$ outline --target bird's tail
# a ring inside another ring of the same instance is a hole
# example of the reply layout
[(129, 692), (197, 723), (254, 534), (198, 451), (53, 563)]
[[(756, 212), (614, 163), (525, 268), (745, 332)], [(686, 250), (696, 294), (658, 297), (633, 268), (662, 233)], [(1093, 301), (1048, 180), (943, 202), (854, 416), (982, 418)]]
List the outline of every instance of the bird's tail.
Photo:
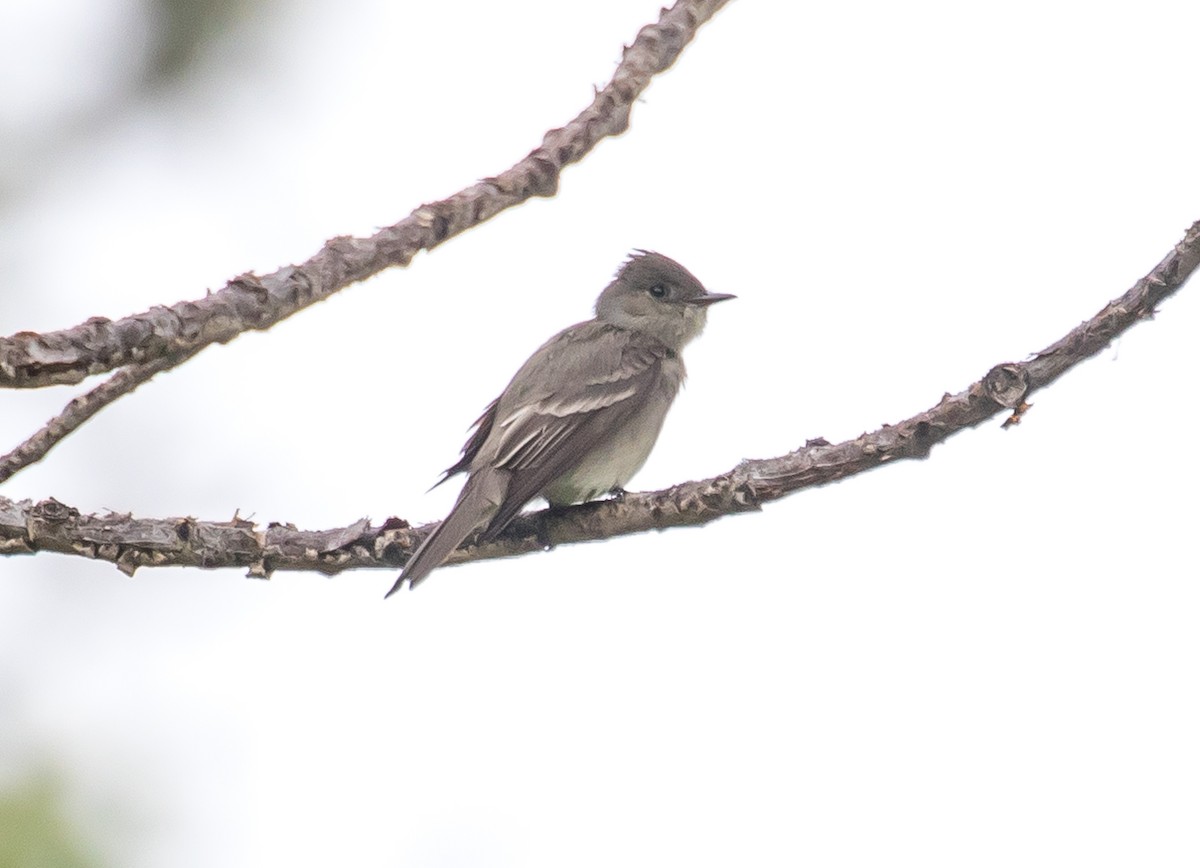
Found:
[(401, 574), (385, 598), (397, 592), (407, 580), (413, 589), (445, 560), (473, 531), (489, 522), (503, 501), (508, 482), (508, 472), (483, 467), (470, 475), (455, 505), (445, 520), (432, 531), (404, 566)]

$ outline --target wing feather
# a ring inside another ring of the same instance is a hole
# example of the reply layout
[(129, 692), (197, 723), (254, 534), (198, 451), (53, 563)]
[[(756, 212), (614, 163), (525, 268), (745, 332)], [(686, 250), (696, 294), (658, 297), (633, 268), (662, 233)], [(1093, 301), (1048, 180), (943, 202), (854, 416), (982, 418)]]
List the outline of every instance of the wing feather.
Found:
[(446, 471), (438, 485), (454, 474), (486, 465), (512, 473), (507, 495), (482, 537), (487, 540), (500, 532), (520, 510), (549, 484), (571, 470), (644, 407), (647, 400), (658, 391), (663, 362), (672, 352), (659, 342), (593, 320), (567, 329), (547, 342), (522, 367), (499, 398), (490, 403), (477, 421), (458, 462)]
[(612, 364), (598, 371), (593, 367), (591, 376), (570, 381), (553, 393), (514, 409), (504, 416), (507, 426), (498, 424), (492, 435), (498, 438), (493, 466), (512, 472), (508, 495), (483, 535), (485, 540), (499, 533), (524, 506), (552, 482), (573, 469), (597, 447), (638, 413), (658, 390), (663, 360), (669, 352), (664, 346), (660, 352), (652, 352), (641, 346), (626, 346), (626, 351), (615, 357)]
[(454, 465), (444, 471), (440, 479), (432, 486), (430, 490), (437, 487), (456, 474), (469, 470), (472, 462), (487, 440), (494, 426), (496, 411), (501, 398), (497, 398), (490, 403), (472, 426), (473, 430), (461, 451), (461, 457)]

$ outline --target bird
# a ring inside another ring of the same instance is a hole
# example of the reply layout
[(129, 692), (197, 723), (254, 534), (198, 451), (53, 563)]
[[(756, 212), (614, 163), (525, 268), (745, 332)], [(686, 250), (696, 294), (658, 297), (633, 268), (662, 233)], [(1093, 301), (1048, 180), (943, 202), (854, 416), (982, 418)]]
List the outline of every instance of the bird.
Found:
[(736, 296), (710, 292), (683, 266), (663, 254), (639, 249), (630, 254), (594, 303), (594, 318), (565, 328), (536, 350), (477, 420), (456, 464), (447, 469), (434, 487), (463, 472), (468, 477), (449, 515), (429, 534), (406, 563), (386, 598), (407, 584), (414, 589), (474, 532), (479, 531), (478, 542), (494, 539), (530, 501), (541, 495), (553, 508), (593, 500), (610, 493), (619, 494), (649, 456), (686, 373), (680, 351), (703, 331), (709, 306)]

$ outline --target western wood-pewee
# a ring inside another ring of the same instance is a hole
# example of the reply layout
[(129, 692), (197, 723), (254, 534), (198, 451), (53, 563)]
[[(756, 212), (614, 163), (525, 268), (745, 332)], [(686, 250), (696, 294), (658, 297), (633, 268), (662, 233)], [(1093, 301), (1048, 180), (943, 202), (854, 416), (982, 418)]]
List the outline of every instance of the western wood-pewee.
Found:
[(433, 530), (408, 561), (388, 596), (408, 581), (414, 588), (472, 533), (481, 528), (480, 542), (496, 537), (530, 500), (541, 495), (554, 507), (582, 502), (622, 488), (645, 462), (659, 434), (667, 412), (686, 374), (680, 351), (703, 330), (709, 305), (735, 296), (708, 292), (689, 271), (658, 252), (637, 251), (625, 262), (595, 303), (595, 318), (560, 331), (531, 356), (476, 423), (458, 461), (437, 484), (463, 471), (469, 476), (449, 516)]

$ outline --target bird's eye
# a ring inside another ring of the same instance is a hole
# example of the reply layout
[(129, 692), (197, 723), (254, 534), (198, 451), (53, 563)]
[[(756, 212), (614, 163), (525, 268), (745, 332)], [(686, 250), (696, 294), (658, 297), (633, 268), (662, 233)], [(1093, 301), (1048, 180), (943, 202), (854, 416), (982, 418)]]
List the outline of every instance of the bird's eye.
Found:
[(667, 297), (668, 292), (667, 287), (663, 284), (657, 283), (649, 287), (649, 293), (654, 297), (659, 299)]

